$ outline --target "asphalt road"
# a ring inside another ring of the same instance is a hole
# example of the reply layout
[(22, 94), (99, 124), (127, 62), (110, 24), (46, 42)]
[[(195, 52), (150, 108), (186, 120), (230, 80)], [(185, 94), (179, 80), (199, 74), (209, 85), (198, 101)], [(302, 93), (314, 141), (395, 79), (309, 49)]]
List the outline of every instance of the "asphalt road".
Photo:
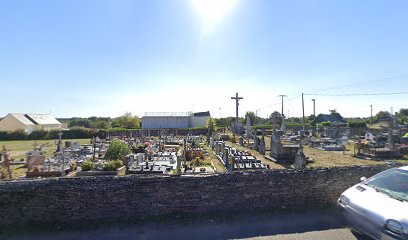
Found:
[(9, 236), (3, 236), (3, 239), (15, 240), (26, 239), (64, 240), (79, 239), (95, 240), (120, 239), (192, 239), (196, 240), (219, 239), (234, 239), (269, 240), (279, 239), (288, 240), (297, 239), (314, 240), (318, 239), (343, 240), (357, 239), (362, 240), (365, 238), (356, 237), (350, 230), (346, 228), (340, 213), (335, 209), (326, 209), (303, 212), (257, 213), (248, 213), (236, 215), (209, 217), (192, 220), (175, 220), (163, 222), (149, 222), (141, 224), (125, 225), (104, 226), (91, 229), (73, 230), (68, 230), (56, 232), (22, 232)]

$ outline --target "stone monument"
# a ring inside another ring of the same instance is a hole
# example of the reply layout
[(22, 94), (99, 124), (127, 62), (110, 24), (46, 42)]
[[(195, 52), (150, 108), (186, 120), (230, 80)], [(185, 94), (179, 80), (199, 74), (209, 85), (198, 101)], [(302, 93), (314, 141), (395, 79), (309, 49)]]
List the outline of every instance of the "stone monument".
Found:
[(301, 170), (306, 168), (307, 160), (307, 159), (303, 151), (303, 146), (301, 142), (295, 158), (294, 167), (297, 170)]
[(253, 135), (251, 126), (251, 122), (249, 117), (247, 117), (246, 122), (245, 134), (247, 138), (253, 138)]

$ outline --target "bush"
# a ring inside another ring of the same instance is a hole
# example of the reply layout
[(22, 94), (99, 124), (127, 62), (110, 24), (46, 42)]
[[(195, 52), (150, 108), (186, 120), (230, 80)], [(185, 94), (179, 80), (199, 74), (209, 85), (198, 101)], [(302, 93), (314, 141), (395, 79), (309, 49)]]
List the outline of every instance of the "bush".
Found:
[(89, 171), (95, 169), (95, 163), (89, 160), (86, 161), (81, 164), (81, 169), (84, 171)]
[(119, 160), (114, 160), (110, 161), (107, 161), (103, 164), (102, 169), (105, 171), (115, 171), (121, 167), (123, 166), (123, 161)]
[(124, 143), (117, 139), (114, 139), (110, 144), (107, 150), (105, 155), (105, 159), (110, 160), (124, 159), (126, 155), (130, 154), (131, 153), (131, 149)]
[(367, 125), (365, 121), (349, 121), (348, 124), (349, 127), (354, 128), (363, 127), (367, 127)]
[(0, 179), (5, 179), (9, 178), (9, 176), (8, 171), (4, 168), (0, 167)]
[(48, 132), (43, 130), (40, 130), (36, 131), (30, 132), (32, 133), (28, 135), (27, 139), (32, 140), (43, 140), (47, 138)]
[(331, 122), (327, 121), (326, 122), (322, 122), (318, 125), (321, 126), (331, 126)]

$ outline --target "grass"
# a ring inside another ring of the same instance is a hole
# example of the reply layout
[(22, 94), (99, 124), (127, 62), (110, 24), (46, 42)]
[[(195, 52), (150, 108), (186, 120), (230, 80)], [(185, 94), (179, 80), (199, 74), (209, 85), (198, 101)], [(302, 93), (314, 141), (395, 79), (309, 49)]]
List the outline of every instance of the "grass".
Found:
[[(25, 159), (25, 154), (26, 152), (34, 149), (35, 142), (38, 146), (43, 145), (43, 151), (45, 152), (44, 156), (48, 157), (52, 156), (56, 149), (55, 140), (21, 140), (19, 141), (0, 141), (0, 147), (5, 146), (9, 151), (11, 159), (14, 159), (14, 162), (19, 162), (24, 163), (27, 161), (20, 161), (20, 159)], [(18, 178), (24, 176), (26, 172), (27, 168), (22, 165), (11, 165), (12, 170), (13, 178)], [(89, 144), (91, 139), (63, 139), (63, 145), (67, 141), (77, 141), (81, 144)]]
[(209, 146), (205, 145), (204, 147), (207, 151), (208, 152), (208, 156), (205, 156), (205, 160), (208, 159), (209, 159), (210, 163), (211, 161), (215, 167), (217, 171), (215, 172), (220, 173), (225, 173), (226, 171), (225, 167), (224, 166), (216, 156), (215, 154)]
[[(365, 160), (360, 159), (353, 156), (354, 152), (352, 143), (347, 146), (347, 151), (344, 152), (340, 151), (325, 151), (312, 148), (308, 146), (304, 146), (304, 152), (306, 156), (310, 158), (313, 162), (308, 164), (308, 167), (327, 167), (350, 166), (373, 165), (383, 164), (383, 161)], [(274, 162), (270, 161), (256, 151), (239, 145), (228, 141), (228, 145), (242, 151), (249, 151), (251, 154), (264, 163), (269, 165), (273, 169), (278, 169), (287, 168), (291, 166), (278, 164)], [(269, 153), (270, 144), (271, 140), (269, 136), (265, 136), (265, 145), (267, 150), (266, 155), (270, 154)], [(408, 164), (408, 160), (395, 160), (395, 161), (404, 163)]]
[(315, 162), (309, 164), (308, 166), (313, 167), (328, 167), (345, 166), (349, 166), (374, 165), (383, 164), (383, 161), (365, 160), (353, 157), (354, 153), (352, 149), (352, 144), (346, 147), (350, 151), (341, 152), (343, 151), (325, 151), (309, 147), (310, 146), (304, 146), (304, 154)]
[[(26, 152), (34, 149), (34, 145), (36, 142), (38, 146), (43, 145), (45, 145), (44, 146), (43, 150), (47, 153), (44, 154), (48, 157), (48, 156), (52, 156), (53, 153), (56, 149), (55, 140), (20, 140), (18, 141), (0, 141), (0, 147), (5, 146), (7, 150), (8, 148), (10, 151), (10, 155), (12, 159), (18, 159), (25, 158), (25, 154)], [(81, 144), (88, 144), (90, 143), (90, 139), (65, 139), (64, 138), (63, 143), (64, 145), (66, 141), (77, 141)]]

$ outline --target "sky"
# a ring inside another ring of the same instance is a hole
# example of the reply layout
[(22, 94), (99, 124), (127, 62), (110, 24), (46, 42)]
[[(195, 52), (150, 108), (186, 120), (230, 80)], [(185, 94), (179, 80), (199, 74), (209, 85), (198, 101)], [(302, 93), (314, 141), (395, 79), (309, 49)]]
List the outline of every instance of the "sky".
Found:
[(141, 116), (148, 112), (167, 112), (210, 111), (213, 117), (235, 116), (235, 102), (231, 98), (237, 91), (241, 97), (238, 114), (243, 117), (246, 111), (256, 112), (260, 117), (267, 117), (274, 111), (281, 111), (280, 95), (285, 95), (284, 112), (289, 117), (302, 116), (302, 93), (304, 93), (305, 116), (313, 113), (312, 99), (316, 99), (316, 113), (326, 113), (333, 108), (346, 117), (369, 117), (371, 104), (374, 112), (408, 108), (407, 94), (391, 95), (329, 96), (325, 95), (408, 92), (408, 13), (408, 0), (288, 0), (282, 1), (266, 0), (18, 0), (1, 0), (0, 8), (0, 117), (12, 112), (33, 113), (50, 113), (57, 117), (116, 117), (128, 112)]

